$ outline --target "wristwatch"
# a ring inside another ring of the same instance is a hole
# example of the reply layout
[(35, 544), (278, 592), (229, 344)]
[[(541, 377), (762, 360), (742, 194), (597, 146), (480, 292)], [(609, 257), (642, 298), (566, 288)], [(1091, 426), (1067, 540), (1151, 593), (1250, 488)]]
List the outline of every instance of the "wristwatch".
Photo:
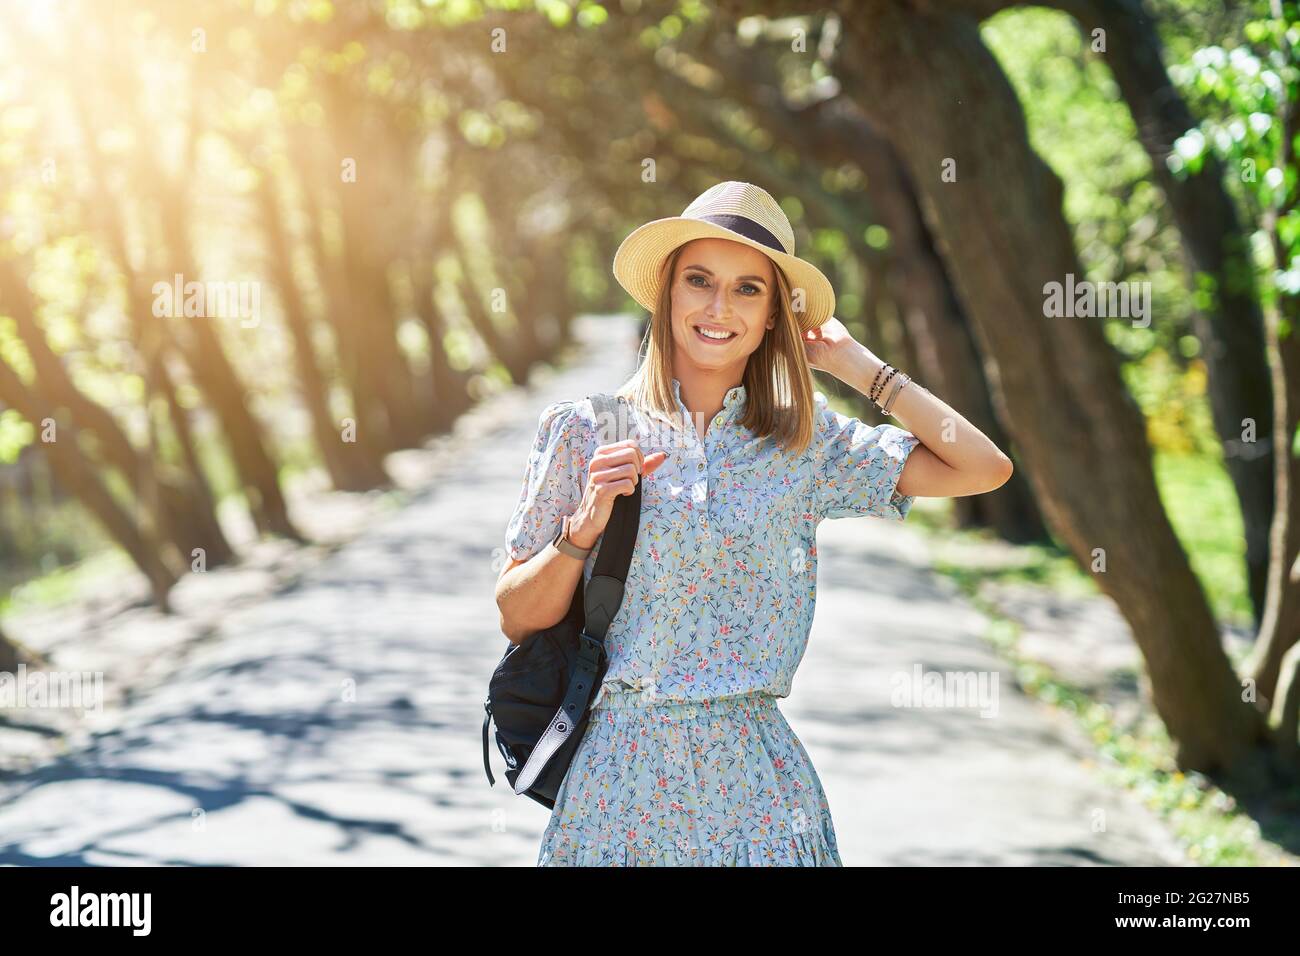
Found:
[(570, 556), (584, 560), (591, 552), (591, 548), (584, 549), (577, 546), (570, 541), (568, 536), (569, 532), (570, 516), (564, 515), (562, 522), (562, 526), (552, 543), (556, 549)]

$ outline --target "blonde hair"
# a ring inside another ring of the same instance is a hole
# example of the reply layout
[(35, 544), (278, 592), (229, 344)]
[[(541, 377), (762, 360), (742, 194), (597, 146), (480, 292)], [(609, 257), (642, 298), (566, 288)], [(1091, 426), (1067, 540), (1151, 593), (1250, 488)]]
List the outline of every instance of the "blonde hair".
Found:
[[(739, 422), (758, 436), (770, 436), (790, 454), (799, 456), (808, 448), (814, 433), (814, 406), (812, 376), (802, 342), (802, 334), (791, 304), (792, 294), (788, 280), (779, 265), (773, 262), (777, 285), (776, 323), (766, 331), (758, 348), (750, 355), (742, 378), (747, 402)], [(664, 261), (658, 298), (646, 332), (645, 356), (632, 376), (615, 393), (673, 427), (685, 427), (686, 421), (678, 409), (672, 385), (671, 281), (684, 246), (678, 246)]]

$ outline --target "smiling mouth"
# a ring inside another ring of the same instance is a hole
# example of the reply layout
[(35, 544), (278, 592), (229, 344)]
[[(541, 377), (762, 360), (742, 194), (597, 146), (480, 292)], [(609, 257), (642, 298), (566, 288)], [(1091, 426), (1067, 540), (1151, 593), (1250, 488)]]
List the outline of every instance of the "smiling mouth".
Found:
[(693, 327), (698, 339), (710, 343), (724, 343), (737, 337), (738, 333), (710, 326), (701, 325), (697, 325)]

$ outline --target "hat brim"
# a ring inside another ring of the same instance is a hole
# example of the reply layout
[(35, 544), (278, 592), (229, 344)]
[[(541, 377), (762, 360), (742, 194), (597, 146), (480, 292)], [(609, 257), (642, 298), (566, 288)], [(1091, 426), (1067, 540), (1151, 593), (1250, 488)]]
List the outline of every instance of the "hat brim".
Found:
[[(794, 293), (795, 316), (803, 332), (819, 327), (834, 315), (835, 297), (831, 283), (821, 271), (803, 259), (774, 249), (713, 223), (685, 217), (669, 217), (648, 222), (636, 228), (623, 240), (614, 256), (613, 273), (618, 282), (639, 305), (653, 312), (661, 287), (661, 271), (669, 255), (680, 245), (698, 238), (722, 238), (748, 245), (766, 255), (782, 268)], [(798, 290), (803, 292), (803, 310), (799, 310)]]

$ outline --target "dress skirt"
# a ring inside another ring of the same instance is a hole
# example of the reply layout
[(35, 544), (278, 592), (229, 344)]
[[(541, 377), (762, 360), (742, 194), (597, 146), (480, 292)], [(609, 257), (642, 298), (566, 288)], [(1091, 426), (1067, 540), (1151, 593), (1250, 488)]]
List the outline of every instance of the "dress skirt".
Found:
[(807, 752), (778, 708), (776, 696), (766, 693), (744, 694), (691, 703), (653, 701), (640, 692), (606, 692), (598, 702), (561, 786), (540, 847), (537, 866), (842, 866), (827, 799)]

